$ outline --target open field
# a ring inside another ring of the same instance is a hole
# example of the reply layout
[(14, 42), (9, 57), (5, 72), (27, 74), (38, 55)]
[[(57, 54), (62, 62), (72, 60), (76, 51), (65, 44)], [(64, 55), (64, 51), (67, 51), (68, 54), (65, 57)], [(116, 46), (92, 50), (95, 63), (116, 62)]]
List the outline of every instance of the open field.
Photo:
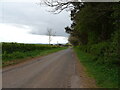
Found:
[(9, 65), (18, 63), (23, 61), (29, 58), (34, 58), (32, 57), (47, 55), (47, 54), (55, 52), (66, 48), (64, 47), (55, 46), (51, 45), (47, 45), (33, 44), (29, 44), (15, 43), (3, 43), (2, 46), (2, 62), (3, 66), (7, 66)]

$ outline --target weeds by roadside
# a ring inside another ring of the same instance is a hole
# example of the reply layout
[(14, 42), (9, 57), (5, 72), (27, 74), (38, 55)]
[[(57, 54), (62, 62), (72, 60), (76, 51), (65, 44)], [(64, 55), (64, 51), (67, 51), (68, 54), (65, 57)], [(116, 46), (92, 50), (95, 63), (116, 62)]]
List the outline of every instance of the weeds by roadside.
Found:
[[(113, 65), (110, 67), (105, 64), (98, 64), (95, 60), (94, 62), (95, 56), (92, 55), (84, 52), (79, 49), (79, 47), (75, 47), (74, 49), (77, 54), (78, 57), (81, 63), (86, 67), (88, 75), (94, 78), (95, 78), (96, 82), (99, 87), (108, 88), (117, 88), (119, 87), (118, 82), (119, 84), (119, 77), (118, 75), (119, 71), (118, 73), (119, 67), (114, 65)], [(101, 60), (102, 62), (102, 58), (101, 56)]]

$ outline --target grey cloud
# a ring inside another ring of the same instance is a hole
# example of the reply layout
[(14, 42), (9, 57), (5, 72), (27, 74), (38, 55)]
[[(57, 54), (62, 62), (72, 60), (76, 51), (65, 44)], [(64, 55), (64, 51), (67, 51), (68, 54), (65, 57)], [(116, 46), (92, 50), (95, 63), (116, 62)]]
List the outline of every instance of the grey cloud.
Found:
[[(14, 2), (10, 3), (11, 2), (7, 3), (4, 2), (3, 6), (0, 6), (1, 9), (2, 7), (4, 11), (3, 11), (4, 23), (8, 23), (17, 24), (15, 25), (21, 24), (18, 26), (23, 25), (25, 25), (30, 26), (32, 30), (31, 31), (30, 33), (33, 34), (37, 34), (44, 35), (46, 32), (47, 28), (52, 28), (56, 33), (56, 35), (67, 36), (67, 35), (64, 30), (64, 26), (65, 27), (71, 24), (70, 18), (69, 16), (69, 12), (63, 11), (62, 13), (58, 14), (52, 14), (49, 12), (46, 11), (50, 8), (46, 7), (42, 7), (34, 3), (18, 3)], [(0, 16), (0, 19), (2, 19), (2, 16)]]

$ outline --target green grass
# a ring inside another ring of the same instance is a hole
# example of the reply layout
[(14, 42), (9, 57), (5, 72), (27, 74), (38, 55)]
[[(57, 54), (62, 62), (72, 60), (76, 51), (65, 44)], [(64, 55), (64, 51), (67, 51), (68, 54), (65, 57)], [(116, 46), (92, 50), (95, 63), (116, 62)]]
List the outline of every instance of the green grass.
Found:
[(25, 59), (31, 58), (39, 56), (43, 56), (54, 52), (56, 52), (67, 48), (63, 47), (57, 47), (59, 48), (54, 48), (46, 50), (37, 50), (25, 52), (21, 52), (17, 51), (12, 53), (13, 54), (2, 54), (4, 55), (1, 57), (5, 57), (2, 59), (2, 66), (4, 67), (10, 65), (16, 64), (21, 62), (24, 61), (25, 61)]
[(78, 57), (80, 61), (86, 68), (87, 72), (89, 76), (94, 78), (96, 81), (96, 83), (98, 87), (107, 88), (118, 88), (118, 79), (119, 81), (118, 72), (118, 67), (116, 66), (112, 66), (112, 68), (109, 67), (105, 64), (99, 64), (94, 61), (94, 57), (96, 56), (93, 56), (90, 54), (82, 52), (79, 48), (75, 47), (74, 49), (77, 54)]

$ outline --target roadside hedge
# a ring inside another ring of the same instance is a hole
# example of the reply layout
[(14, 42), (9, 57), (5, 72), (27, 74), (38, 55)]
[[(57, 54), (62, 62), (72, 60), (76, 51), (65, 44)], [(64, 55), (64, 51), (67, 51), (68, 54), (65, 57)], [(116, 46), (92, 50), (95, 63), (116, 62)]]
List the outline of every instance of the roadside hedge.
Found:
[(89, 45), (79, 46), (79, 48), (80, 50), (85, 52), (88, 53), (92, 54), (94, 57), (93, 61), (96, 61), (96, 63), (108, 65), (108, 66), (115, 65), (120, 65), (120, 30), (116, 30), (112, 36), (111, 40), (110, 41), (102, 42), (101, 42), (97, 44)]

